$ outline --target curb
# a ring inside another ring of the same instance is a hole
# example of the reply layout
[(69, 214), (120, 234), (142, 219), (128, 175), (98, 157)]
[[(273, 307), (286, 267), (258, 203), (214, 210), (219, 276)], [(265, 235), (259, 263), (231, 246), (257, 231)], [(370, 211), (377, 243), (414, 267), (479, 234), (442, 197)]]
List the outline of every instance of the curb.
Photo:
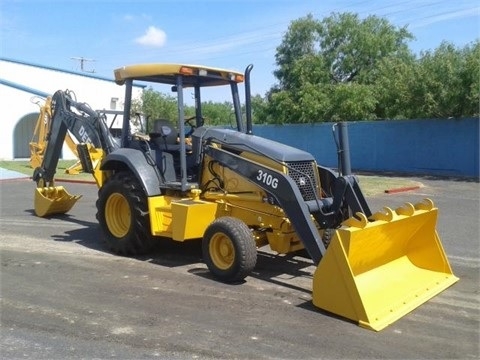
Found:
[[(96, 182), (91, 180), (80, 180), (70, 179), (66, 179), (60, 178), (62, 179), (54, 179), (55, 184), (56, 183), (58, 182), (75, 183), (96, 184)], [(6, 182), (10, 182), (23, 180), (27, 180), (32, 181), (32, 177), (30, 176), (24, 176), (26, 177), (10, 178), (0, 179), (0, 183)]]
[(17, 181), (24, 180), (31, 180), (31, 177), (26, 176), (24, 177), (10, 178), (0, 179), (0, 183), (7, 182)]
[(93, 184), (96, 184), (96, 182), (91, 180), (70, 179), (66, 179), (60, 178), (62, 179), (56, 179), (53, 181), (58, 182), (75, 183)]
[(420, 186), (409, 186), (411, 187), (406, 187), (390, 189), (384, 191), (385, 193), (390, 194), (404, 192), (409, 191), (416, 190), (420, 188)]

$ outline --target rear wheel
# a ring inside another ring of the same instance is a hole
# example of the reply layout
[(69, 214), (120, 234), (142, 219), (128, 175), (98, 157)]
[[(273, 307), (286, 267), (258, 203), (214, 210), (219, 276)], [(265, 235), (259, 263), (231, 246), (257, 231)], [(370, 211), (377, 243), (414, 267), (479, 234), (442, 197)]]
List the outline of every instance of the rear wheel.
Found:
[(120, 172), (113, 175), (99, 190), (98, 195), (98, 199), (96, 203), (97, 213), (96, 217), (99, 223), (105, 241), (110, 250), (118, 254), (128, 256), (143, 254), (151, 250), (154, 244), (154, 238), (151, 234), (150, 229), (150, 223), (148, 211), (147, 198), (138, 180), (129, 172)]
[(256, 245), (252, 233), (245, 223), (238, 219), (231, 217), (221, 217), (210, 224), (204, 235), (202, 245), (203, 258), (207, 266), (213, 275), (221, 281), (230, 282), (235, 282), (240, 281), (250, 274), (256, 265), (257, 255)]

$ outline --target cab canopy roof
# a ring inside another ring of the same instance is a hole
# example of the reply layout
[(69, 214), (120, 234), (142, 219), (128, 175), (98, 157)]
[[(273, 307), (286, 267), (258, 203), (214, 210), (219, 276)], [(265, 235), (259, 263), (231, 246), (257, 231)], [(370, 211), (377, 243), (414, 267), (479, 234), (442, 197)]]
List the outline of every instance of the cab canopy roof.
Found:
[(117, 84), (122, 85), (128, 79), (174, 85), (177, 85), (177, 76), (182, 75), (182, 83), (184, 87), (201, 86), (210, 86), (227, 85), (233, 83), (238, 83), (243, 82), (244, 78), (243, 74), (235, 71), (196, 65), (168, 64), (142, 64), (125, 66), (114, 70), (115, 80)]

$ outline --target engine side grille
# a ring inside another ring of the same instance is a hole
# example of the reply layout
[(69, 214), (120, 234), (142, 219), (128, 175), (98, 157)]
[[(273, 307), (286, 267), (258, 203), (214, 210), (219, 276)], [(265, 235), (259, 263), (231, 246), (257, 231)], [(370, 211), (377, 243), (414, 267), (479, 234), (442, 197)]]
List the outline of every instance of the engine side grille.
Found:
[(316, 191), (317, 187), (315, 173), (316, 169), (315, 167), (315, 163), (311, 161), (299, 161), (297, 162), (287, 162), (288, 168), (288, 175), (292, 178), (299, 188), (303, 198), (305, 201), (316, 200)]

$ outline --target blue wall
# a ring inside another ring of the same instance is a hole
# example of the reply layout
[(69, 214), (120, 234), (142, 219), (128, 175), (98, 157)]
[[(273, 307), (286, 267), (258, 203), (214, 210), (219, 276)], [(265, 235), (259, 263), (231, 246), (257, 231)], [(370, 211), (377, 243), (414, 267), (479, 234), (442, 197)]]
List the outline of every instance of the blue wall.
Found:
[[(352, 169), (358, 171), (395, 172), (425, 175), (454, 176), (465, 177), (479, 177), (479, 118), (463, 118), (461, 119), (434, 119), (412, 120), (374, 121), (348, 122), (348, 129)], [(332, 167), (337, 167), (337, 156), (336, 147), (332, 133), (332, 123), (322, 123), (320, 124), (262, 125), (254, 125), (254, 134), (281, 142), (307, 151), (313, 154), (319, 163), (325, 166)]]

